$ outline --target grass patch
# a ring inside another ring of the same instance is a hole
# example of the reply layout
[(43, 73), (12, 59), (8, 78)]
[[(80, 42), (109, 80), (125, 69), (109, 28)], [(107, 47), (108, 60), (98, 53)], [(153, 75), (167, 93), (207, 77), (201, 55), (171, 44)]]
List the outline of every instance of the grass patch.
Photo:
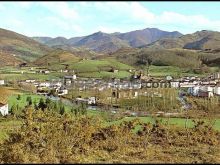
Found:
[(112, 77), (119, 78), (123, 78), (130, 77), (131, 75), (129, 72), (125, 71), (120, 71), (117, 73), (102, 71), (98, 72), (94, 72), (80, 73), (79, 74), (80, 77), (97, 78), (114, 78)]
[(128, 70), (132, 68), (134, 68), (130, 66), (122, 63), (121, 63), (115, 60), (83, 60), (81, 61), (76, 63), (70, 66), (70, 68), (75, 70), (80, 73), (85, 72), (92, 72), (105, 71), (111, 68), (112, 67), (119, 70)]
[[(185, 123), (186, 119), (182, 118), (171, 118), (157, 117), (156, 119), (158, 119), (162, 121), (162, 123), (170, 125), (174, 125), (178, 127), (185, 127)], [(141, 119), (139, 120), (145, 123), (155, 123), (155, 118), (154, 117), (124, 117), (123, 119), (111, 122), (108, 122), (107, 125), (115, 124), (119, 124), (124, 121), (130, 121), (136, 119)], [(216, 121), (213, 127), (215, 127), (213, 128), (220, 131), (220, 119), (216, 119)], [(187, 126), (186, 124), (187, 128), (192, 128), (194, 126), (193, 119), (188, 119)], [(210, 121), (206, 119), (203, 120), (208, 123), (210, 122)]]

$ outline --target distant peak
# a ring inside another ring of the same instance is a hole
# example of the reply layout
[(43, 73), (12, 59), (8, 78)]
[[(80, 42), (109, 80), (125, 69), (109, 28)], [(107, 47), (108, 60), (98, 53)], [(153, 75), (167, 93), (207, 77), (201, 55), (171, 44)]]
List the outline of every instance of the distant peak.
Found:
[(98, 32), (91, 34), (94, 35), (101, 35), (99, 36), (103, 35), (107, 35), (108, 34), (101, 31), (98, 31)]

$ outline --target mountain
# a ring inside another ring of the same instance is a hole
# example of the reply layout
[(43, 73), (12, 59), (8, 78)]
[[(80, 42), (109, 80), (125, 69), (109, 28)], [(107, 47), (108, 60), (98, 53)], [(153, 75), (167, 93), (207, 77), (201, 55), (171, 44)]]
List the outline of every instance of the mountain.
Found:
[(51, 38), (53, 39), (46, 41), (48, 42), (43, 43), (49, 46), (64, 45), (68, 45), (68, 39), (67, 39), (64, 37), (57, 37), (55, 38)]
[(113, 52), (123, 47), (130, 47), (128, 43), (127, 42), (120, 39), (113, 35), (101, 32), (97, 32), (97, 33), (92, 34), (83, 38), (77, 42), (74, 43), (73, 46), (78, 47), (83, 47), (88, 48), (92, 50), (97, 52), (101, 52), (106, 53)]
[(44, 37), (41, 41), (38, 37), (37, 39), (38, 41), (45, 44), (49, 46), (55, 46), (62, 45), (74, 47), (78, 47), (87, 48), (96, 52), (107, 53), (111, 53), (116, 51), (122, 48), (135, 47), (139, 47), (153, 42), (160, 39), (165, 38), (174, 38), (182, 36), (182, 34), (176, 31), (172, 32), (163, 31), (159, 29), (155, 28), (145, 28), (147, 29), (133, 31), (125, 33), (115, 32), (116, 33), (107, 34), (109, 33), (104, 33), (100, 31), (87, 36), (79, 37), (75, 37), (68, 39), (61, 37), (53, 38), (45, 42), (45, 41)]
[(44, 44), (53, 39), (52, 37), (32, 37), (33, 40), (34, 38), (34, 40), (39, 42), (43, 44)]
[(121, 39), (127, 41), (131, 47), (139, 47), (153, 42), (159, 39), (166, 38), (173, 38), (182, 36), (182, 34), (176, 31), (172, 32), (163, 31), (156, 28), (145, 28), (147, 29), (133, 31), (125, 33), (117, 34), (116, 36)]
[(43, 55), (52, 49), (47, 46), (42, 44), (26, 36), (16, 33), (12, 31), (7, 30), (0, 28), (0, 50), (1, 52), (6, 54), (15, 55), (19, 58), (26, 61), (31, 61)]
[(161, 39), (155, 42), (145, 46), (145, 47), (156, 48), (163, 48), (167, 49), (176, 48), (190, 49), (197, 50), (209, 51), (218, 50), (220, 47), (220, 32), (203, 30), (202, 31), (198, 31), (192, 34), (189, 34), (181, 36), (177, 38), (171, 38)]

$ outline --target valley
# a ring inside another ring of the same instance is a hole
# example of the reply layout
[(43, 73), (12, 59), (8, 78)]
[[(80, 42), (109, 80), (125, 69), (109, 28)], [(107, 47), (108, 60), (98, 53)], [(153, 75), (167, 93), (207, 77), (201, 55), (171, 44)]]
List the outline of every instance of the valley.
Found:
[[(174, 146), (182, 151), (189, 150), (191, 156), (193, 151), (190, 147), (182, 147), (181, 144), (192, 145), (202, 144), (203, 149), (209, 147), (210, 143), (218, 148), (218, 136), (220, 128), (220, 68), (219, 61), (220, 57), (218, 41), (219, 32), (209, 31), (202, 31), (191, 34), (184, 35), (178, 32), (168, 32), (153, 28), (121, 33), (109, 33), (98, 32), (87, 36), (70, 38), (58, 37), (27, 37), (11, 31), (0, 29), (0, 112), (0, 144), (10, 146), (9, 141), (16, 136), (38, 140), (42, 137), (52, 139), (52, 134), (56, 136), (55, 140), (59, 142), (59, 137), (65, 135), (64, 139), (71, 143), (72, 136), (79, 139), (85, 138), (92, 144), (85, 147), (95, 153), (96, 157), (89, 157), (88, 161), (99, 161), (99, 151), (111, 156), (111, 151), (106, 151), (103, 146), (107, 145), (108, 149), (112, 146), (112, 138), (115, 142), (117, 147), (128, 138), (132, 144), (126, 144), (128, 148), (134, 150), (134, 145), (138, 145), (144, 150), (141, 144), (150, 142), (153, 147), (169, 145), (159, 150), (161, 154), (167, 154), (165, 150), (172, 151)], [(12, 153), (8, 155), (2, 151), (2, 160), (14, 160), (10, 157), (18, 153)], [(95, 138), (105, 138), (109, 140), (107, 144)], [(206, 158), (218, 160), (206, 152)], [(22, 143), (27, 147), (30, 143), (19, 141), (16, 145)], [(100, 148), (90, 149), (96, 142)], [(62, 132), (61, 125), (70, 130)], [(43, 161), (33, 156), (37, 163)], [(142, 162), (140, 158), (134, 156), (137, 162)], [(165, 157), (161, 156), (158, 160), (165, 161)], [(207, 137), (203, 133), (209, 133), (213, 136)], [(180, 156), (187, 160), (188, 154)], [(180, 161), (171, 159), (167, 162), (178, 162)], [(146, 135), (151, 140), (143, 141)], [(78, 143), (83, 146), (86, 144), (79, 140)], [(166, 136), (163, 144), (159, 141)], [(65, 152), (68, 145), (63, 143)], [(122, 146), (116, 151), (121, 153)], [(76, 161), (69, 156), (70, 162)], [(151, 130), (151, 134), (147, 134), (147, 129)], [(151, 161), (148, 156), (145, 161)], [(24, 158), (20, 162), (27, 162)], [(81, 150), (80, 146), (74, 148)], [(198, 161), (202, 161), (198, 155)], [(191, 141), (186, 140), (189, 136)], [(121, 133), (127, 135), (122, 137)], [(81, 156), (80, 151), (76, 153)], [(111, 134), (107, 135), (110, 129)], [(202, 142), (198, 137), (203, 138)], [(49, 140), (53, 147), (53, 142)], [(194, 161), (190, 158), (189, 162)], [(151, 149), (150, 151), (158, 151)]]

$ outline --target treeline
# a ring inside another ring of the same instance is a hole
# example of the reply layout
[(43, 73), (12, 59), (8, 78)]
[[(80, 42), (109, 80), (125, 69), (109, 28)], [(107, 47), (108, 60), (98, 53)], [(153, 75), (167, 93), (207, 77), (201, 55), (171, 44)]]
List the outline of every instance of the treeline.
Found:
[(201, 62), (201, 61), (199, 58), (199, 54), (191, 51), (181, 50), (168, 50), (164, 49), (154, 50), (143, 49), (137, 56), (138, 56), (138, 60), (136, 61), (136, 65), (146, 64), (145, 63), (145, 61), (149, 59), (152, 61), (151, 65), (162, 66), (175, 66), (183, 68), (196, 68), (200, 66)]
[(176, 66), (182, 68), (190, 69), (197, 68), (201, 68), (202, 72), (205, 72), (204, 68), (202, 67), (207, 66), (218, 66), (218, 61), (216, 62), (220, 57), (220, 53), (203, 52), (195, 51), (180, 49), (156, 49), (144, 48), (137, 51), (131, 51), (130, 53), (126, 51), (122, 51), (116, 52), (114, 53), (114, 57), (118, 60), (124, 63), (135, 66), (147, 65), (148, 62), (151, 61), (151, 65), (162, 66)]
[[(35, 100), (33, 101), (31, 96), (27, 96), (29, 97), (26, 97), (26, 104), (24, 109), (21, 108), (18, 103), (13, 104), (11, 108), (10, 109), (10, 114), (15, 118), (23, 118), (25, 115), (26, 110), (31, 107), (32, 108), (37, 111), (38, 110), (46, 111), (47, 110), (54, 110), (52, 111), (62, 115), (66, 113), (67, 113), (67, 109), (63, 102), (61, 100), (57, 101), (59, 102), (53, 101), (49, 98), (43, 99), (42, 97), (38, 102)], [(87, 105), (83, 103), (82, 103), (75, 107), (71, 107), (70, 111), (73, 115), (77, 116), (87, 114)], [(19, 100), (17, 101), (21, 100), (21, 96), (19, 93), (16, 99)]]

